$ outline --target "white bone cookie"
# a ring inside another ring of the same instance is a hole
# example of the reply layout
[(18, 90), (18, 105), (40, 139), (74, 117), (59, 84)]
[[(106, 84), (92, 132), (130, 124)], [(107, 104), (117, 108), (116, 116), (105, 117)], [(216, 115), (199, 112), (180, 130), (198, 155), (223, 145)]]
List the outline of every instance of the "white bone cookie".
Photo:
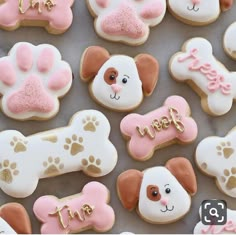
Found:
[(36, 188), (39, 179), (81, 170), (86, 174), (90, 176), (97, 177), (103, 176), (111, 172), (117, 163), (117, 152), (113, 144), (109, 141), (110, 125), (105, 116), (100, 112), (93, 110), (86, 110), (76, 113), (71, 120), (69, 126), (40, 133), (27, 137), (17, 131), (9, 130), (0, 133), (0, 144), (1, 148), (0, 163), (0, 188), (7, 194), (13, 197), (22, 198), (26, 197), (32, 194)]
[(169, 69), (172, 76), (176, 81), (182, 82), (186, 82), (198, 93), (201, 98), (202, 107), (204, 111), (211, 115), (218, 116), (223, 115), (230, 111), (232, 107), (233, 102), (236, 98), (236, 72), (231, 72), (226, 69), (224, 65), (219, 62), (214, 56), (212, 46), (209, 41), (203, 38), (194, 38), (189, 40), (184, 44), (181, 52), (179, 52), (172, 56), (169, 63)]
[(226, 31), (224, 37), (224, 44), (223, 46), (226, 53), (232, 58), (236, 60), (236, 22), (235, 22), (229, 26)]
[(206, 174), (215, 178), (217, 185), (221, 191), (229, 196), (236, 198), (236, 151), (235, 153), (236, 147), (235, 139), (236, 137), (236, 128), (233, 128), (229, 133), (229, 134), (224, 137), (210, 137), (206, 138), (200, 142), (196, 150), (196, 162), (201, 171)]

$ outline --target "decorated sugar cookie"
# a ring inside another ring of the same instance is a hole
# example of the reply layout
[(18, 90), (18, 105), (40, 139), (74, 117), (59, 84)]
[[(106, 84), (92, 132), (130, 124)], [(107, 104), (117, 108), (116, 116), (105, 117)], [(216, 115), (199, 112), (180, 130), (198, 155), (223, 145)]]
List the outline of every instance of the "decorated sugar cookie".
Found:
[(147, 160), (153, 156), (155, 150), (166, 146), (175, 143), (182, 143), (187, 144), (193, 142), (197, 136), (198, 130), (196, 122), (190, 117), (190, 108), (188, 104), (185, 99), (179, 96), (171, 96), (166, 99), (163, 106), (144, 115), (136, 114), (135, 113), (127, 115), (121, 122), (120, 127), (121, 131), (124, 136), (128, 141), (128, 150), (131, 156), (136, 160), (143, 161)]
[(101, 105), (113, 110), (120, 111), (126, 111), (134, 109), (141, 104), (144, 96), (150, 96), (155, 89), (159, 73), (159, 63), (155, 58), (147, 54), (139, 54), (134, 58), (124, 55), (113, 55), (111, 56), (107, 50), (101, 47), (93, 46), (86, 49), (81, 60), (81, 69), (80, 71), (81, 79), (86, 82), (90, 82), (90, 92), (93, 98)]
[(224, 49), (228, 55), (232, 58), (236, 60), (236, 42), (235, 44), (236, 40), (236, 22), (235, 22), (229, 26), (226, 31), (224, 37)]
[(86, 110), (77, 113), (73, 116), (69, 125), (65, 127), (40, 133), (27, 137), (17, 131), (10, 130), (1, 132), (0, 137), (1, 154), (0, 157), (0, 188), (7, 194), (13, 197), (22, 198), (26, 197), (32, 194), (36, 188), (39, 179), (60, 175), (70, 172), (78, 171), (82, 170), (86, 174), (90, 176), (97, 177), (103, 176), (111, 172), (115, 166), (117, 161), (117, 152), (113, 144), (109, 141), (110, 125), (105, 116), (100, 112), (93, 110)]
[(204, 173), (215, 178), (216, 179), (216, 183), (220, 190), (229, 196), (236, 198), (236, 146), (235, 142), (236, 134), (236, 127), (229, 132), (229, 134), (224, 137), (210, 137), (206, 138), (200, 142), (196, 150), (196, 162), (198, 166), (202, 171)]
[(204, 225), (202, 221), (201, 208), (201, 206), (199, 212), (201, 221), (195, 226), (194, 230), (194, 234), (236, 234), (236, 211), (234, 210), (227, 209), (227, 222), (223, 225)]
[(16, 44), (9, 52), (8, 56), (0, 58), (0, 81), (1, 107), (2, 111), (9, 117), (20, 120), (38, 120), (49, 119), (55, 116), (59, 110), (59, 98), (67, 94), (72, 84), (72, 71), (70, 65), (66, 62), (62, 60), (60, 52), (53, 46), (48, 44), (42, 44), (38, 46), (35, 46), (29, 43), (21, 42)]
[(173, 0), (168, 0), (168, 7), (171, 13), (178, 19), (185, 23), (192, 25), (200, 25), (198, 26), (210, 24), (215, 21), (219, 16), (221, 12), (230, 9), (233, 4), (233, 0), (183, 0), (179, 1)]
[(163, 20), (166, 10), (166, 0), (128, 0), (115, 0), (117, 1), (109, 0), (87, 0), (87, 4), (90, 12), (95, 19), (95, 30), (99, 36), (110, 41), (121, 42), (131, 45), (139, 45), (144, 43), (148, 38), (150, 30), (150, 27), (153, 27), (157, 25)]
[(115, 217), (113, 209), (108, 204), (110, 200), (109, 190), (103, 184), (96, 182), (91, 182), (85, 185), (81, 193), (65, 198), (59, 199), (53, 196), (45, 196), (38, 198), (34, 204), (33, 209), (34, 213), (38, 219), (42, 222), (41, 234), (63, 234), (78, 233), (87, 230), (92, 229), (97, 232), (105, 232), (111, 229), (115, 221)]
[(2, 205), (0, 208), (0, 234), (32, 234), (31, 225), (31, 223), (27, 212), (23, 206), (21, 204), (17, 203), (9, 203)]
[(48, 32), (55, 34), (59, 34), (65, 32), (69, 28), (72, 23), (73, 18), (73, 14), (71, 8), (73, 4), (74, 0), (4, 0), (0, 2), (0, 28), (7, 30), (14, 30), (22, 26), (36, 26), (45, 27)]
[(219, 62), (214, 56), (212, 47), (209, 41), (203, 38), (194, 38), (187, 41), (184, 45), (181, 52), (179, 52), (172, 56), (169, 65), (169, 69), (172, 76), (176, 81), (186, 82), (198, 93), (201, 98), (202, 107), (204, 111), (211, 115), (218, 116), (223, 115), (230, 111), (234, 100), (236, 99), (236, 72), (231, 72), (226, 69), (224, 65)]
[(165, 166), (158, 166), (147, 169), (142, 172), (132, 169), (126, 171), (119, 175), (117, 182), (117, 188), (119, 197), (124, 208), (130, 210), (137, 208), (137, 211), (141, 218), (148, 222), (156, 224), (165, 224), (177, 221), (187, 214), (191, 206), (191, 198), (197, 191), (197, 183), (195, 174), (191, 164), (187, 159), (180, 157), (174, 158), (168, 161)]

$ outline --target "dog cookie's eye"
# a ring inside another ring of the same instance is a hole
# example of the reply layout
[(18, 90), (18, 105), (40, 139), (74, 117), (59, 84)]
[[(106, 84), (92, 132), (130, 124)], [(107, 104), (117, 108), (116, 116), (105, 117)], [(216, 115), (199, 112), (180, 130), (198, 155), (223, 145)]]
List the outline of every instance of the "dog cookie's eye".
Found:
[(110, 85), (114, 84), (115, 82), (116, 84), (116, 79), (118, 76), (118, 71), (114, 68), (109, 68), (105, 71), (104, 78), (105, 82)]
[(128, 82), (127, 78), (123, 78), (122, 82), (125, 84)]
[(116, 77), (115, 74), (111, 74), (109, 78), (111, 79), (109, 80), (115, 80)]
[(147, 197), (152, 201), (159, 201), (161, 199), (161, 195), (159, 191), (159, 188), (157, 186), (153, 185), (149, 185), (147, 188)]
[(166, 188), (165, 191), (167, 194), (171, 193), (171, 189), (170, 188)]

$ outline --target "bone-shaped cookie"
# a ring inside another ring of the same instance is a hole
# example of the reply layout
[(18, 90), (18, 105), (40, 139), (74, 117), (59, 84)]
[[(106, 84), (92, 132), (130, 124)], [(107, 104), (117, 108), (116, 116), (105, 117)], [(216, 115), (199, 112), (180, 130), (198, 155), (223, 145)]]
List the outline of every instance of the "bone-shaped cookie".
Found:
[(93, 110), (87, 110), (76, 113), (71, 120), (69, 126), (40, 133), (27, 137), (17, 131), (9, 130), (0, 133), (0, 144), (1, 148), (0, 163), (0, 188), (7, 194), (14, 197), (26, 197), (32, 194), (36, 188), (39, 179), (64, 174), (70, 172), (82, 170), (86, 174), (96, 177), (103, 176), (111, 172), (115, 166), (117, 161), (117, 152), (113, 144), (109, 141), (110, 125), (105, 116), (100, 112)]
[(236, 97), (236, 72), (229, 72), (213, 55), (213, 50), (210, 42), (203, 38), (193, 38), (186, 42), (183, 47), (182, 52), (178, 52), (171, 58), (169, 66), (170, 72), (174, 79), (181, 82), (186, 81), (201, 97), (202, 106), (204, 110), (209, 114), (219, 116), (227, 113), (231, 109), (233, 101)]
[(14, 30), (21, 26), (40, 26), (45, 27), (48, 32), (55, 34), (64, 33), (70, 26), (72, 24), (73, 16), (71, 8), (73, 4), (74, 0), (5, 0), (0, 2), (0, 28), (8, 30)]
[(137, 160), (144, 161), (152, 157), (155, 150), (173, 143), (180, 142), (185, 144), (190, 143), (196, 139), (198, 130), (196, 122), (190, 117), (190, 109), (188, 104), (185, 99), (179, 96), (172, 96), (167, 98), (163, 106), (162, 107), (144, 115), (134, 114), (127, 115), (121, 122), (120, 127), (122, 133), (125, 137), (129, 139), (128, 148), (129, 153), (133, 158)]
[(220, 190), (226, 194), (232, 197), (236, 198), (236, 154), (235, 149), (236, 151), (236, 145), (235, 141), (236, 137), (236, 128), (233, 128), (229, 133), (229, 134), (224, 137), (208, 137), (202, 140), (199, 144), (196, 150), (196, 162), (198, 166), (206, 175), (211, 176), (216, 178), (216, 183)]
[(98, 232), (105, 232), (111, 229), (114, 223), (115, 217), (113, 209), (108, 204), (109, 200), (109, 192), (107, 188), (102, 184), (94, 181), (89, 183), (85, 185), (81, 193), (71, 196), (67, 198), (59, 199), (53, 196), (44, 196), (39, 198), (34, 204), (33, 209), (34, 213), (39, 220), (43, 223), (41, 229), (41, 234), (60, 234), (77, 233), (85, 230), (92, 229)]

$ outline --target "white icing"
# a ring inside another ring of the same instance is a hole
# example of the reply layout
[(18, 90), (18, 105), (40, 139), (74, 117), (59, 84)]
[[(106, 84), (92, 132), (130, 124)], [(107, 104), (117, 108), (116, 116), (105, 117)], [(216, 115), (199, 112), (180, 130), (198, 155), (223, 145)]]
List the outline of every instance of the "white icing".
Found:
[[(38, 134), (27, 137), (17, 131), (12, 130), (6, 131), (0, 133), (0, 144), (1, 148), (0, 163), (0, 188), (7, 194), (13, 197), (23, 198), (32, 194), (36, 188), (39, 179), (81, 170), (88, 175), (96, 177), (104, 176), (113, 170), (117, 162), (117, 152), (113, 144), (109, 141), (110, 125), (105, 116), (100, 112), (93, 110), (87, 110), (76, 113), (73, 117), (70, 125), (66, 127), (39, 133)], [(75, 144), (80, 144), (84, 149), (78, 152)], [(72, 155), (70, 149), (64, 146), (74, 147), (74, 151)], [(25, 150), (20, 144), (25, 144)], [(60, 162), (54, 160), (59, 157)], [(10, 163), (6, 167), (6, 160)], [(6, 182), (11, 178), (13, 182)], [(76, 140), (71, 136), (76, 135)], [(49, 157), (52, 157), (53, 161), (49, 160)], [(4, 175), (8, 177), (5, 181)], [(46, 174), (50, 172), (54, 174)], [(80, 139), (82, 136), (83, 140)]]
[[(170, 172), (167, 168), (163, 167), (154, 167), (146, 170), (144, 173), (139, 196), (139, 203), (138, 208), (139, 212), (143, 218), (151, 222), (156, 223), (169, 223), (179, 219), (185, 215), (189, 211), (191, 204), (191, 199), (189, 195), (186, 191), (173, 175)], [(161, 204), (160, 200), (158, 201), (151, 201), (147, 196), (147, 186), (154, 185), (158, 186), (161, 197), (167, 198), (168, 202), (167, 205), (168, 209), (173, 209), (172, 211), (162, 212), (160, 210), (166, 210), (165, 206)], [(166, 188), (170, 188), (171, 191), (168, 195), (165, 191)]]
[(0, 234), (16, 234), (16, 233), (6, 221), (1, 218), (0, 219)]
[[(119, 110), (128, 110), (133, 109), (139, 105), (142, 101), (143, 97), (142, 83), (139, 77), (138, 71), (135, 62), (133, 58), (126, 56), (120, 55), (116, 55), (118, 56), (113, 56), (106, 62), (104, 64), (101, 68), (93, 81), (91, 85), (91, 91), (93, 96), (98, 102), (107, 107), (112, 109)], [(111, 96), (114, 97), (115, 93), (112, 89), (111, 86), (104, 81), (104, 74), (108, 68), (114, 68), (118, 71), (119, 75), (116, 79), (116, 83), (122, 87), (121, 91), (117, 93), (116, 97), (120, 99), (117, 100), (115, 99), (111, 99)], [(128, 75), (127, 83), (122, 83), (123, 78), (127, 78), (123, 75)]]
[(226, 51), (232, 58), (236, 59), (236, 42), (235, 44), (236, 40), (236, 22), (235, 22), (229, 26), (226, 31), (224, 37), (224, 47)]
[[(147, 28), (147, 32), (144, 36), (137, 39), (126, 37), (128, 36), (121, 36), (109, 35), (104, 32), (101, 26), (101, 22), (104, 18), (107, 15), (113, 11), (117, 9), (124, 0), (115, 0), (110, 0), (109, 3), (108, 7), (104, 8), (100, 7), (97, 3), (96, 0), (88, 0), (87, 2), (89, 7), (96, 16), (97, 18), (95, 21), (95, 28), (98, 35), (105, 39), (117, 42), (121, 41), (122, 42), (127, 43), (131, 45), (143, 44), (147, 39), (149, 35), (150, 29), (150, 27), (153, 27), (159, 24), (160, 24), (164, 17), (166, 12), (166, 0), (161, 0), (161, 1), (164, 6), (164, 10), (161, 14), (161, 15), (155, 18), (149, 19), (144, 19), (140, 17), (140, 18), (143, 22)], [(139, 14), (143, 8), (152, 2), (152, 0), (139, 1), (135, 0), (125, 0), (130, 2), (136, 10), (139, 16)]]
[[(36, 46), (29, 43), (23, 42), (15, 44), (13, 48), (9, 52), (8, 56), (0, 58), (0, 62), (5, 60), (9, 61), (13, 65), (16, 72), (17, 78), (15, 84), (11, 86), (8, 86), (1, 82), (0, 83), (0, 92), (2, 95), (2, 102), (1, 100), (2, 107), (2, 111), (8, 116), (12, 118), (21, 120), (38, 118), (43, 119), (47, 119), (51, 118), (56, 115), (59, 109), (59, 98), (64, 96), (70, 89), (72, 85), (72, 73), (70, 65), (67, 62), (63, 61), (60, 53), (57, 48), (51, 45), (47, 44), (43, 44)], [(15, 91), (22, 87), (23, 82), (31, 75), (33, 74), (38, 76), (41, 80), (47, 92), (53, 97), (54, 101), (54, 109), (50, 112), (47, 113), (29, 112), (15, 114), (10, 111), (6, 103), (9, 96)], [(17, 48), (22, 45), (28, 45), (33, 52), (33, 66), (29, 71), (25, 72), (19, 69), (16, 59), (16, 54)], [(49, 89), (47, 85), (50, 77), (56, 72), (57, 72), (63, 69), (71, 71), (71, 75), (70, 82), (63, 88), (59, 90), (55, 90)], [(37, 60), (40, 53), (44, 48), (51, 48), (54, 53), (54, 60), (53, 67), (49, 71), (42, 73), (38, 71), (37, 66)]]
[[(170, 63), (170, 71), (173, 77), (177, 80), (182, 82), (187, 80), (193, 82), (206, 96), (207, 105), (210, 112), (214, 115), (222, 115), (227, 113), (231, 109), (233, 101), (236, 97), (236, 72), (230, 72), (213, 56), (212, 47), (209, 41), (203, 38), (194, 38), (187, 41), (184, 45), (184, 52), (180, 52), (176, 54), (171, 58)], [(206, 63), (210, 64), (213, 70), (217, 71), (217, 75), (222, 75), (224, 79), (224, 84), (231, 84), (231, 89), (230, 94), (223, 94), (220, 87), (214, 91), (210, 91), (208, 88), (209, 82), (210, 82), (204, 74), (198, 70), (191, 71), (189, 68), (190, 64), (195, 60), (193, 59), (187, 59), (184, 61), (179, 61), (180, 58), (184, 58), (188, 56), (193, 49), (197, 49), (197, 56), (200, 60), (197, 65), (201, 65)], [(202, 105), (204, 109), (204, 104), (202, 104)]]
[[(196, 161), (199, 168), (208, 175), (216, 178), (216, 182), (218, 187), (226, 194), (232, 197), (236, 198), (236, 174), (234, 174), (234, 169), (236, 165), (236, 144), (235, 140), (236, 136), (236, 129), (234, 129), (225, 137), (210, 137), (206, 138), (200, 142), (196, 150)], [(229, 173), (225, 176), (225, 169)], [(228, 186), (230, 183), (231, 187)]]
[(220, 13), (220, 5), (219, 0), (200, 0), (199, 3), (195, 4), (195, 7), (192, 0), (183, 0), (179, 1), (175, 0), (168, 0), (168, 6), (173, 14), (175, 15), (186, 23), (197, 24), (207, 24), (212, 22), (216, 20), (218, 17)]

